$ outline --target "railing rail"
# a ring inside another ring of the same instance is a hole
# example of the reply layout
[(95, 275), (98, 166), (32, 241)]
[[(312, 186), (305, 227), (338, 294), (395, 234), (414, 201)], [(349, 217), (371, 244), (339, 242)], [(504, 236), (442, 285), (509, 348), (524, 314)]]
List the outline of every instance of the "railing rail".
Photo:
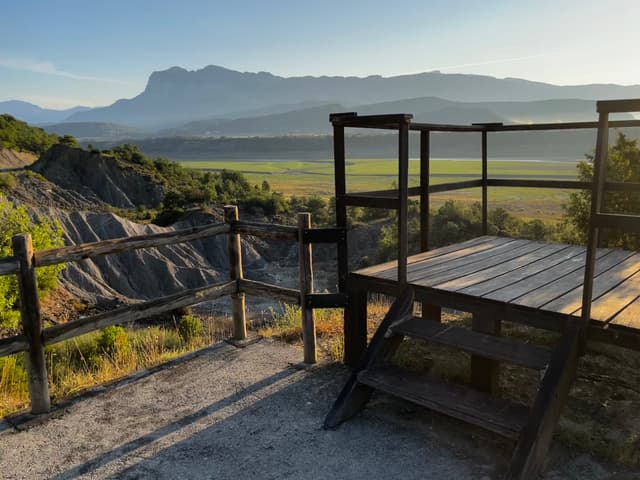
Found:
[[(316, 341), (313, 308), (345, 307), (346, 295), (341, 291), (337, 294), (325, 294), (313, 293), (311, 243), (335, 243), (339, 246), (346, 241), (343, 228), (311, 228), (311, 216), (307, 213), (299, 214), (299, 226), (292, 226), (240, 221), (237, 206), (225, 206), (225, 222), (166, 232), (112, 239), (33, 252), (30, 235), (21, 235), (14, 237), (14, 256), (0, 259), (0, 275), (17, 275), (19, 280), (22, 329), (24, 333), (0, 340), (0, 357), (27, 351), (29, 389), (33, 413), (43, 413), (50, 409), (47, 368), (44, 359), (44, 347), (65, 340), (113, 325), (124, 324), (226, 296), (232, 296), (233, 337), (237, 342), (247, 339), (245, 294), (300, 305), (303, 321), (304, 362), (316, 363)], [(43, 328), (39, 307), (35, 268), (84, 260), (100, 256), (147, 248), (154, 248), (214, 237), (227, 234), (228, 242), (230, 280), (225, 282), (183, 291), (163, 297), (136, 303), (69, 322)], [(293, 289), (247, 279), (243, 276), (240, 235), (298, 242), (300, 253), (300, 289)]]

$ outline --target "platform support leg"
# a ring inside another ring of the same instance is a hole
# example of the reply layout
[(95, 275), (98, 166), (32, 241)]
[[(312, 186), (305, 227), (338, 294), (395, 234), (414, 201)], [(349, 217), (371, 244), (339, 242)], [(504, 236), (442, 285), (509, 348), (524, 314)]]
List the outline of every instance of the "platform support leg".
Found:
[(437, 322), (437, 323), (441, 323), (441, 307), (438, 305), (431, 304), (422, 300), (421, 305), (421, 310), (422, 312), (421, 317), (424, 319)]
[[(476, 355), (472, 355), (471, 360), (471, 383), (476, 389), (493, 394), (498, 393), (499, 383), (499, 373), (500, 367), (499, 362)], [(501, 321), (484, 314), (474, 313), (472, 319), (472, 329), (477, 332), (499, 336), (501, 333)]]
[(355, 288), (350, 288), (348, 293), (349, 299), (349, 306), (345, 309), (344, 330), (344, 363), (352, 367), (357, 365), (367, 347), (367, 303), (368, 295), (366, 290)]

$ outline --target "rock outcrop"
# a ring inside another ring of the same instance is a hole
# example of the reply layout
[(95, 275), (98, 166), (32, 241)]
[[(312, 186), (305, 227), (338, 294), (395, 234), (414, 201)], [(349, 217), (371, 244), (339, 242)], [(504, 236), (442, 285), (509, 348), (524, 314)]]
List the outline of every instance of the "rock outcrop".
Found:
[(55, 145), (46, 152), (31, 166), (32, 170), (41, 174), (48, 180), (60, 187), (74, 191), (89, 199), (106, 203), (118, 208), (133, 208), (139, 205), (155, 207), (162, 201), (165, 193), (164, 188), (152, 179), (129, 166), (124, 166), (115, 158), (97, 153), (88, 152), (79, 148), (74, 148), (63, 145)]

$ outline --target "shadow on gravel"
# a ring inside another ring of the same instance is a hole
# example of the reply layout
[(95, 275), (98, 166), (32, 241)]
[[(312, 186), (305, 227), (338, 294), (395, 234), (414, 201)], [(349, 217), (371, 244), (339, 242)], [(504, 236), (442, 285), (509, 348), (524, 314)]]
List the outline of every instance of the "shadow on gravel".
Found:
[[(389, 410), (388, 401), (376, 402), (370, 412), (354, 419), (335, 431), (322, 430), (322, 422), (347, 374), (347, 369), (340, 365), (329, 365), (304, 372), (289, 368), (180, 420), (55, 477), (59, 479), (69, 479), (84, 475), (91, 477), (121, 479), (164, 479), (293, 478), (298, 479), (339, 478), (377, 480), (396, 478), (407, 480), (450, 478), (480, 478), (488, 473), (487, 466), (479, 465), (457, 448), (453, 448), (434, 436), (429, 423), (415, 418), (398, 419), (395, 403)], [(136, 450), (210, 415), (214, 416), (199, 430), (196, 425), (193, 432), (186, 432), (178, 439), (165, 438), (164, 444), (137, 451)], [(235, 403), (227, 417), (220, 410)], [(281, 386), (274, 383), (286, 379)], [(270, 385), (269, 391), (260, 391)], [(390, 422), (387, 414), (393, 415)]]
[(134, 451), (188, 426), (199, 420), (204, 418), (249, 396), (268, 386), (278, 382), (296, 373), (295, 369), (290, 368), (266, 378), (204, 408), (150, 433), (103, 454), (83, 464), (52, 477), (57, 480), (70, 479), (89, 474), (97, 469)]

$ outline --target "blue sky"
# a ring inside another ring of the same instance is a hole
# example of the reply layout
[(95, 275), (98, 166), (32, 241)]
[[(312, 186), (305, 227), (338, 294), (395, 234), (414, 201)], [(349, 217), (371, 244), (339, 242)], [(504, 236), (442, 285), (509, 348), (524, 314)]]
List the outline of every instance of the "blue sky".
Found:
[(78, 104), (94, 106), (109, 104), (119, 98), (130, 98), (143, 90), (150, 72), (178, 65), (191, 70), (214, 64), (243, 71), (267, 71), (284, 76), (303, 75), (394, 75), (434, 70), (524, 78), (560, 84), (605, 83), (640, 84), (640, 67), (636, 50), (640, 42), (640, 0), (474, 0), (405, 0), (401, 2), (370, 0), (311, 1), (267, 0), (206, 1), (202, 0), (110, 0), (106, 1), (50, 0), (5, 0), (0, 18), (0, 100), (21, 99), (57, 109)]

